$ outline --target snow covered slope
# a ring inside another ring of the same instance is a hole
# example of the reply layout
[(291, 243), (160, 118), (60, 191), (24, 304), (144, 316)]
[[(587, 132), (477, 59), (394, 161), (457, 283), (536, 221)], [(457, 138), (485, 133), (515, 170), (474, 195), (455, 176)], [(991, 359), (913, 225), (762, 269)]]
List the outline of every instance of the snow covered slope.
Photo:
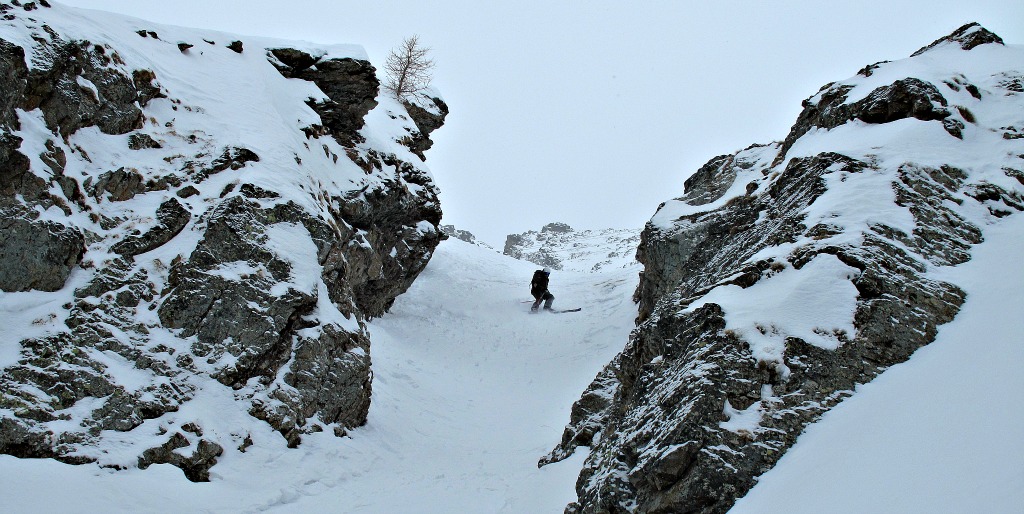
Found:
[(915, 514), (976, 512), (1001, 513), (1020, 512), (1024, 506), (1024, 409), (1017, 402), (1007, 401), (1003, 391), (1024, 391), (1024, 376), (1019, 365), (1024, 359), (1024, 291), (1024, 269), (1014, 257), (1024, 254), (1024, 216), (1015, 215), (986, 229), (986, 241), (973, 248), (971, 262), (936, 273), (964, 287), (969, 297), (955, 320), (940, 328), (935, 342), (916, 352), (909, 361), (892, 367), (813, 423), (773, 469), (761, 476), (754, 488), (729, 511), (735, 514), (755, 514), (775, 511), (781, 504), (789, 514), (892, 512)]
[[(558, 512), (569, 501), (582, 458), (538, 470), (536, 460), (559, 435), (573, 397), (615, 352), (630, 330), (637, 309), (630, 299), (636, 284), (637, 267), (600, 274), (563, 272), (553, 277), (551, 286), (562, 306), (582, 306), (581, 313), (529, 315), (525, 298), (534, 266), (452, 238), (442, 244), (424, 272), (387, 314), (369, 324), (374, 346), (374, 395), (366, 425), (339, 439), (327, 433), (306, 435), (298, 448), (291, 450), (264, 424), (252, 424), (252, 444), (245, 455), (230, 453), (211, 472), (210, 483), (190, 483), (170, 466), (155, 465), (147, 472), (105, 470), (94, 465), (70, 466), (50, 460), (23, 460), (0, 455), (0, 492), (6, 512), (80, 512), (85, 511), (178, 512), (312, 512), (335, 511), (370, 513), (413, 512)], [(234, 417), (229, 394), (203, 400), (202, 408)], [(61, 484), (61, 494), (49, 494), (56, 482)]]
[(565, 223), (551, 223), (544, 226), (539, 232), (531, 230), (520, 234), (508, 235), (503, 254), (558, 270), (593, 272), (609, 269), (633, 267), (637, 264), (635, 257), (636, 249), (640, 239), (638, 230), (618, 229), (591, 230), (577, 231)]
[(446, 111), (408, 113), (405, 104), (380, 93), (375, 70), (360, 47), (342, 45), (327, 47), (182, 28), (43, 2), (2, 2), (0, 6), (0, 320), (0, 453), (86, 462), (122, 469), (169, 463), (181, 468), (191, 480), (206, 480), (214, 463), (240, 457), (262, 436), (293, 447), (314, 431), (340, 434), (363, 423), (370, 400), (371, 378), (367, 319), (381, 315), (422, 270), (440, 239), (437, 191), (418, 154), (428, 143), (414, 118), (431, 117), (435, 129)]
[[(644, 230), (637, 257), (645, 266), (638, 291), (640, 324), (623, 351), (599, 374), (578, 403), (561, 443), (543, 462), (565, 459), (579, 445), (593, 446), (577, 486), (579, 497), (569, 512), (726, 512), (790, 447), (805, 427), (887, 368), (906, 361), (915, 350), (934, 341), (942, 325), (953, 320), (969, 297), (972, 272), (959, 272), (989, 233), (1023, 215), (1024, 203), (1024, 47), (1011, 45), (976, 24), (969, 24), (903, 60), (869, 65), (852, 78), (828, 84), (805, 102), (803, 111), (786, 140), (714, 158), (687, 180), (685, 195), (662, 205)], [(1016, 266), (1013, 255), (986, 261), (1004, 279), (1018, 275), (997, 266)], [(1012, 336), (995, 317), (980, 338)], [(1007, 302), (1020, 308), (1022, 295), (1015, 290)], [(1009, 356), (1020, 337), (1001, 346)]]

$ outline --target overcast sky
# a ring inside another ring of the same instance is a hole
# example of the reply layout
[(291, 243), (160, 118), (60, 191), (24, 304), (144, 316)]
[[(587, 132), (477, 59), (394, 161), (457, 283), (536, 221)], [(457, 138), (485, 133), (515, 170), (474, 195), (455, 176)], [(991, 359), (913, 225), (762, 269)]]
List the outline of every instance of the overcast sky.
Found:
[(380, 69), (390, 48), (414, 33), (431, 49), (437, 65), (434, 82), (451, 109), (446, 125), (435, 133), (427, 162), (441, 189), (444, 221), (470, 231), (500, 249), (507, 234), (539, 229), (546, 222), (563, 221), (578, 229), (641, 228), (662, 201), (681, 195), (685, 178), (713, 156), (784, 138), (800, 110), (800, 103), (828, 82), (845, 79), (869, 63), (902, 58), (969, 21), (977, 21), (1012, 44), (1024, 44), (1024, 0), (889, 0), (661, 2), (521, 0), (503, 2), (395, 0), (63, 0), (64, 4), (119, 12), (163, 23), (324, 43), (362, 44), (374, 65)]

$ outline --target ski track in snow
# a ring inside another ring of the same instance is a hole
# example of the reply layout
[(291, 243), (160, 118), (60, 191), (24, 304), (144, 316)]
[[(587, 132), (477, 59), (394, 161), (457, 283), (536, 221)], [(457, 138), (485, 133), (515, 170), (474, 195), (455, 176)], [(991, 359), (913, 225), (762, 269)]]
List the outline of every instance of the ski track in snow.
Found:
[[(631, 300), (639, 266), (597, 274), (555, 271), (550, 282), (557, 308), (583, 307), (583, 311), (556, 316), (547, 313), (529, 314), (529, 281), (536, 266), (452, 239), (442, 243), (429, 265), (407, 293), (399, 297), (390, 313), (370, 323), (374, 377), (372, 402), (367, 425), (354, 430), (347, 439), (325, 434), (306, 435), (298, 449), (284, 449), (282, 438), (259, 421), (248, 427), (256, 444), (242, 456), (229, 451), (211, 471), (211, 483), (189, 483), (176, 468), (157, 464), (146, 470), (109, 471), (93, 465), (71, 466), (48, 460), (22, 460), (0, 455), (0, 493), (7, 512), (69, 512), (122, 510), (136, 512), (190, 511), (197, 512), (314, 512), (335, 511), (369, 513), (498, 512), (559, 512), (575, 498), (574, 484), (587, 451), (582, 447), (573, 458), (538, 470), (537, 463), (559, 440), (571, 406), (600, 369), (624, 346), (637, 311)], [(41, 495), (56, 483), (64, 484), (59, 495)]]

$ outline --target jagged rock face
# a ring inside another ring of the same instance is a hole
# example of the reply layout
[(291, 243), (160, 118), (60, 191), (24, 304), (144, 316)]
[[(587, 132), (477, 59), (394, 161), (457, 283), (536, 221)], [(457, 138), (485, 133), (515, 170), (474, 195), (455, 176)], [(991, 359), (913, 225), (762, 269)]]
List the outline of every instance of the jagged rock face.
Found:
[(441, 225), (440, 229), (447, 238), (454, 238), (473, 245), (492, 251), (497, 251), (494, 247), (480, 240), (478, 240), (474, 234), (466, 230), (459, 229), (453, 225)]
[[(424, 268), (441, 238), (438, 194), (429, 173), (408, 162), (417, 158), (401, 141), (375, 137), (375, 147), (367, 146), (363, 132), (412, 133), (421, 129), (406, 116), (376, 116), (393, 126), (371, 126), (363, 121), (377, 105), (378, 84), (372, 64), (362, 59), (279, 47), (279, 41), (246, 40), (246, 47), (266, 50), (269, 60), (252, 62), (240, 56), (243, 42), (194, 48), (186, 41), (207, 35), (171, 27), (124, 31), (122, 21), (84, 38), (78, 17), (90, 17), (91, 26), (104, 26), (104, 15), (55, 6), (32, 10), (0, 3), (7, 24), (0, 28), (0, 287), (0, 312), (16, 325), (0, 346), (21, 348), (0, 357), (0, 452), (21, 457), (52, 457), (68, 463), (94, 462), (117, 468), (173, 464), (192, 480), (209, 480), (209, 470), (224, 453), (241, 452), (254, 443), (246, 420), (270, 424), (290, 447), (300, 444), (303, 434), (332, 429), (337, 436), (366, 422), (371, 393), (370, 342), (364, 321), (383, 314)], [(215, 417), (189, 407), (191, 401), (213, 393), (233, 398)], [(232, 87), (261, 82), (275, 96), (249, 98)], [(108, 443), (124, 449), (116, 458), (102, 448)], [(234, 125), (260, 127), (239, 137)], [(254, 105), (272, 105), (270, 112), (250, 108)]]
[(819, 93), (817, 103), (813, 98), (804, 102), (804, 110), (783, 144), (781, 159), (793, 143), (813, 128), (832, 129), (853, 120), (879, 124), (910, 118), (926, 121), (940, 121), (947, 132), (961, 139), (964, 125), (962, 112), (955, 114), (947, 108), (948, 102), (935, 85), (911, 77), (895, 81), (889, 85), (877, 88), (865, 98), (852, 104), (846, 103), (848, 87), (841, 85), (828, 87)]
[(55, 33), (49, 33), (50, 37), (36, 48), (32, 68), (28, 75), (21, 107), (26, 110), (41, 109), (48, 128), (57, 135), (69, 135), (84, 127), (97, 126), (105, 134), (123, 134), (142, 126), (143, 117), (137, 103), (141, 99), (132, 77), (119, 68), (111, 55), (112, 49), (86, 41), (66, 41)]
[(553, 269), (591, 272), (612, 267), (626, 267), (636, 264), (634, 256), (639, 238), (638, 231), (631, 230), (611, 229), (596, 231), (586, 230), (577, 232), (568, 224), (555, 222), (545, 225), (539, 232), (531, 231), (507, 236), (503, 254), (514, 258), (531, 262), (544, 267), (549, 267)]
[[(832, 129), (853, 120), (876, 124), (887, 123), (906, 118), (914, 118), (926, 121), (940, 121), (947, 132), (957, 138), (962, 138), (962, 131), (970, 116), (958, 109), (951, 110), (947, 100), (935, 85), (912, 77), (907, 77), (875, 89), (863, 99), (852, 103), (848, 102), (849, 85), (832, 83), (824, 86), (818, 94), (803, 102), (804, 109), (784, 142), (779, 158), (783, 158), (795, 141), (814, 128)], [(919, 50), (912, 56), (917, 56), (933, 48), (954, 44), (966, 51), (982, 44), (994, 44), (1003, 45), (1002, 39), (975, 23), (971, 23)], [(866, 67), (860, 71), (861, 76), (870, 77), (878, 67), (886, 63), (877, 63)], [(969, 83), (963, 85), (978, 99), (977, 87)]]
[(452, 237), (471, 244), (478, 244), (476, 236), (472, 233), (466, 230), (459, 229), (452, 225), (441, 225), (440, 229), (447, 237), (452, 238)]
[(1000, 45), (1004, 44), (1003, 40), (997, 35), (989, 31), (977, 23), (967, 23), (949, 35), (941, 38), (915, 52), (912, 57), (920, 55), (938, 46), (946, 44), (952, 44), (957, 45), (964, 50), (970, 50), (980, 45), (993, 43)]
[(30, 290), (55, 291), (62, 287), (73, 269), (81, 260), (85, 250), (84, 237), (79, 231), (56, 222), (38, 220), (39, 213), (10, 206), (6, 208), (0, 207), (0, 291), (26, 291)]
[(424, 152), (432, 147), (433, 141), (428, 137), (433, 131), (442, 126), (449, 112), (447, 104), (439, 98), (420, 94), (402, 102), (416, 126), (418, 130), (410, 133), (404, 142), (412, 151), (422, 159), (425, 159)]
[(303, 51), (287, 48), (276, 48), (269, 51), (270, 61), (284, 77), (311, 81), (327, 95), (327, 100), (308, 99), (306, 103), (319, 114), (322, 121), (322, 125), (343, 144), (359, 141), (358, 131), (363, 125), (363, 118), (377, 103), (376, 98), (379, 88), (379, 82), (376, 77), (374, 68), (369, 62), (355, 59), (326, 59), (315, 57)]
[[(638, 326), (624, 350), (601, 372), (574, 407), (561, 442), (540, 464), (563, 460), (582, 444), (592, 447), (577, 484), (578, 499), (566, 512), (664, 512), (725, 513), (794, 442), (806, 425), (888, 367), (906, 360), (916, 349), (933, 341), (938, 327), (954, 318), (966, 296), (957, 285), (933, 277), (928, 270), (969, 261), (971, 246), (983, 241), (982, 225), (1024, 209), (1020, 176), (1024, 156), (1008, 147), (1004, 113), (1019, 110), (1021, 99), (1006, 70), (990, 67), (948, 77), (946, 68), (879, 87), (870, 73), (826, 88), (809, 103), (785, 143), (751, 147), (732, 155), (715, 157), (687, 181), (684, 197), (664, 203), (643, 232), (638, 257), (645, 267), (636, 295), (639, 306)], [(935, 128), (933, 121), (959, 115), (944, 107), (956, 103), (986, 114), (987, 126), (972, 115), (960, 133)], [(919, 146), (898, 145), (890, 150), (878, 141), (879, 125), (897, 123), (916, 136)], [(954, 47), (937, 43), (931, 49), (967, 68), (974, 43)], [(900, 73), (901, 62), (874, 66), (875, 75)], [(981, 38), (987, 30), (968, 27), (941, 41), (960, 41), (962, 31)], [(1000, 148), (989, 162), (978, 163), (978, 148)], [(1020, 52), (1009, 50), (998, 63), (1019, 62)], [(938, 148), (949, 149), (943, 162), (934, 160)], [(832, 128), (834, 133), (811, 132), (811, 128)]]

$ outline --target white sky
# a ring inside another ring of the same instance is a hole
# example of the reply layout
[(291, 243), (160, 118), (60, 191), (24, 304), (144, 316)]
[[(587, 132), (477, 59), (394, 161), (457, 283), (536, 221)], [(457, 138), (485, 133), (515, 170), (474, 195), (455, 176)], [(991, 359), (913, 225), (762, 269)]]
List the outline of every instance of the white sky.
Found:
[(709, 159), (750, 145), (783, 139), (800, 111), (800, 103), (827, 82), (849, 78), (867, 63), (902, 58), (969, 21), (977, 21), (1012, 44), (1024, 44), (1024, 2), (1014, 0), (888, 0), (660, 2), (518, 0), (509, 2), (389, 0), (62, 0), (69, 5), (115, 11), (163, 23), (325, 43), (361, 44), (379, 69), (390, 49), (411, 33), (432, 49), (437, 65), (434, 81), (452, 110), (446, 125), (434, 134), (435, 147), (427, 153), (428, 163), (441, 189), (445, 223), (453, 223), (501, 249), (505, 236), (561, 220), (577, 228), (641, 228), (662, 201), (682, 195), (684, 179)]

